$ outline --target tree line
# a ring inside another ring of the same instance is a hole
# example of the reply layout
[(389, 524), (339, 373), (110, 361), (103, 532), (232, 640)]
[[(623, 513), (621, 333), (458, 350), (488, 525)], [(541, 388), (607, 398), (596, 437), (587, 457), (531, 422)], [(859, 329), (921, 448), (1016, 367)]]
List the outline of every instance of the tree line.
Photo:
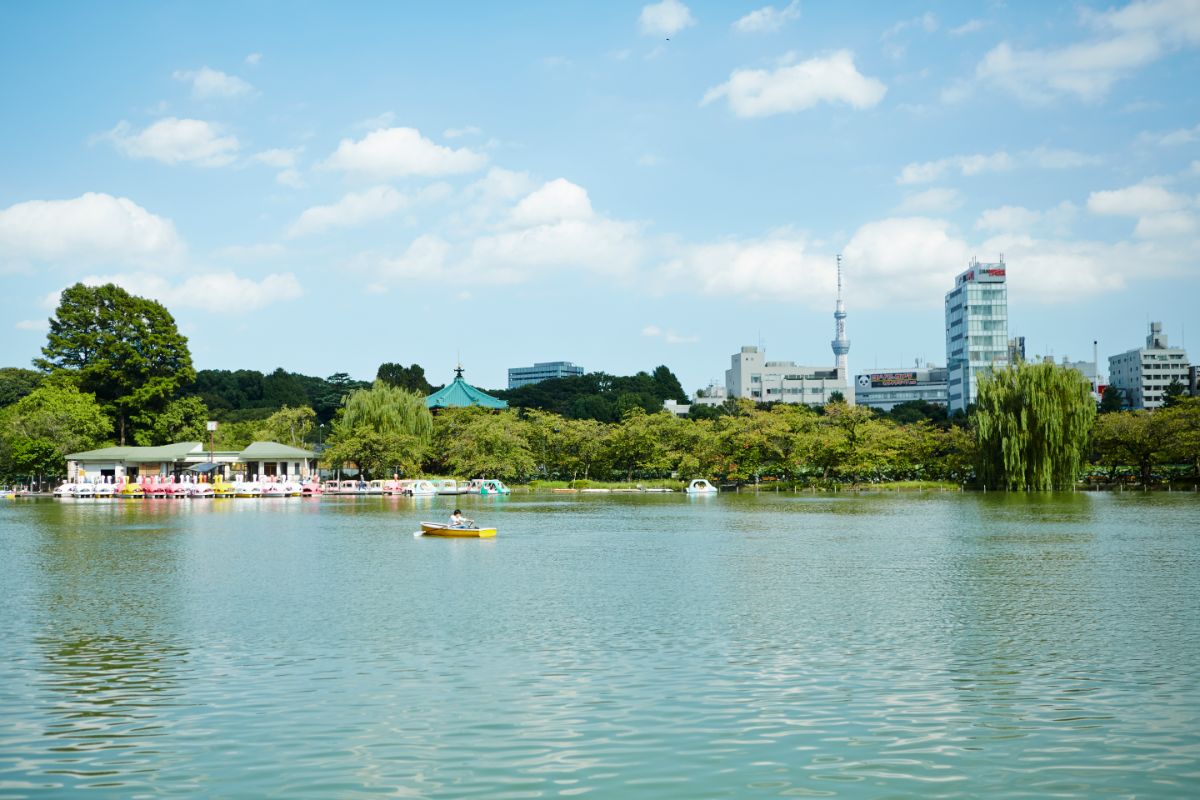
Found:
[(1173, 397), (1170, 409), (1098, 413), (1086, 381), (1076, 372), (1051, 364), (1019, 364), (985, 377), (971, 413), (948, 418), (943, 408), (925, 403), (902, 404), (887, 415), (837, 400), (821, 408), (731, 400), (683, 419), (662, 411), (664, 399), (687, 400), (678, 381), (666, 366), (625, 378), (598, 373), (548, 381), (498, 393), (514, 406), (508, 410), (448, 409), (431, 415), (423, 400), (433, 389), (420, 366), (384, 363), (371, 384), (341, 373), (322, 379), (284, 371), (194, 370), (185, 340), (164, 307), (111, 286), (75, 286), (64, 291), (36, 369), (0, 369), (0, 479), (8, 481), (65, 474), (64, 454), (116, 443), (151, 445), (207, 439), (205, 422), (217, 418), (216, 448), (235, 451), (258, 439), (319, 448), (324, 467), (347, 467), (369, 476), (435, 474), (528, 480), (638, 480), (703, 477), (730, 483), (785, 481), (822, 485), (905, 481), (941, 481), (999, 488), (1042, 490), (1069, 487), (1085, 472), (1110, 481), (1132, 475), (1148, 484), (1166, 464), (1194, 480), (1200, 476), (1200, 399)]

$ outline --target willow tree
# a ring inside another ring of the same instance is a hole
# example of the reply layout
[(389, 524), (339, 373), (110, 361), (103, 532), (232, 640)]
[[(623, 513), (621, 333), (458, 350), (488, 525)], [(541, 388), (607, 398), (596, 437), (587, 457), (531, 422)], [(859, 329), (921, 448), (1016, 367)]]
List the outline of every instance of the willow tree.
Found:
[(992, 373), (981, 380), (974, 418), (980, 461), (979, 477), (987, 487), (1044, 491), (1073, 485), (1086, 454), (1089, 433), (1097, 412), (1088, 381), (1076, 370), (1048, 363), (1022, 363)]
[(329, 467), (348, 462), (354, 463), (360, 471), (376, 474), (387, 473), (388, 467), (409, 474), (415, 471), (427, 451), (432, 438), (433, 424), (432, 416), (420, 394), (376, 381), (371, 388), (356, 390), (347, 395), (336, 419), (322, 461)]

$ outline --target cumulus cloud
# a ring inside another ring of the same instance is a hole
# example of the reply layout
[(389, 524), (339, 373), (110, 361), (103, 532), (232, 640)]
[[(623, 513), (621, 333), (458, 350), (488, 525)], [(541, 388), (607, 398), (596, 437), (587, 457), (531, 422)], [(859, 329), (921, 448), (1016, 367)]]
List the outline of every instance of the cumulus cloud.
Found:
[(200, 120), (169, 117), (157, 121), (141, 131), (135, 131), (125, 120), (101, 137), (112, 141), (119, 151), (132, 158), (149, 158), (169, 164), (190, 163), (200, 166), (211, 167), (227, 165), (234, 160), (239, 148), (238, 141), (234, 135), (223, 136), (218, 125)]
[(89, 192), (69, 200), (35, 200), (18, 203), (0, 211), (0, 263), (19, 264), (33, 261), (99, 263), (126, 262), (139, 264), (169, 262), (181, 254), (184, 248), (171, 221), (151, 213), (127, 198)]
[(870, 108), (878, 104), (887, 92), (886, 86), (879, 80), (862, 75), (855, 66), (853, 54), (844, 49), (823, 57), (815, 57), (797, 64), (782, 66), (774, 70), (736, 69), (728, 81), (709, 90), (703, 97), (701, 106), (725, 97), (732, 111), (739, 117), (763, 117), (781, 113), (802, 111), (822, 102), (847, 104), (856, 109)]
[(1137, 218), (1134, 234), (1141, 238), (1150, 239), (1189, 236), (1195, 233), (1200, 225), (1191, 209), (1193, 205), (1191, 198), (1168, 190), (1161, 186), (1145, 182), (1120, 189), (1094, 192), (1089, 195), (1087, 207), (1091, 213), (1102, 216), (1120, 216)]
[(484, 132), (477, 126), (465, 126), (460, 128), (452, 128), (445, 130), (443, 134), (445, 138), (460, 138), (466, 136), (476, 136), (480, 135)]
[(333, 205), (315, 206), (304, 211), (288, 230), (288, 237), (294, 237), (322, 233), (335, 228), (357, 227), (394, 214), (408, 205), (408, 198), (390, 186), (376, 186), (359, 193), (348, 193)]
[(512, 220), (514, 224), (525, 227), (557, 222), (563, 220), (584, 220), (593, 217), (593, 212), (587, 192), (581, 187), (561, 178), (547, 183), (521, 200), (512, 212)]
[(262, 58), (262, 54), (257, 52), (248, 54), (245, 58), (245, 63), (249, 65), (254, 66), (260, 63)]
[(794, 0), (780, 10), (770, 5), (751, 12), (735, 21), (732, 26), (737, 31), (743, 33), (754, 33), (773, 32), (779, 30), (788, 22), (799, 18), (800, 14), (799, 0)]
[(986, 27), (987, 23), (979, 19), (973, 19), (949, 30), (950, 35), (960, 36), (979, 31)]
[(677, 0), (663, 0), (661, 2), (643, 7), (639, 19), (639, 26), (642, 33), (648, 35), (656, 35), (671, 36), (684, 28), (697, 24), (695, 20), (687, 6)]
[(297, 158), (303, 151), (304, 147), (278, 148), (261, 151), (252, 157), (254, 161), (278, 168), (287, 168), (295, 166)]
[(1139, 137), (1140, 143), (1169, 147), (1189, 144), (1200, 139), (1200, 124), (1191, 128), (1178, 129), (1164, 133), (1143, 132)]
[[(251, 94), (255, 91), (252, 85), (240, 78), (204, 66), (197, 70), (177, 71), (173, 72), (173, 78), (180, 81), (191, 83), (193, 96), (200, 99), (217, 98), (232, 98)], [(257, 61), (251, 62), (247, 59), (248, 63), (257, 63)]]
[[(112, 283), (140, 296), (156, 300), (169, 308), (193, 308), (216, 314), (242, 314), (260, 309), (278, 302), (286, 302), (300, 297), (304, 293), (300, 282), (293, 273), (270, 274), (259, 280), (241, 277), (232, 272), (208, 272), (191, 275), (181, 282), (173, 282), (156, 271), (89, 276), (81, 280), (85, 285), (96, 286)], [(50, 297), (56, 307), (59, 292)]]
[(752, 299), (775, 299), (802, 300), (829, 296), (835, 285), (835, 277), (830, 266), (833, 262), (830, 253), (815, 252), (810, 238), (791, 230), (781, 230), (761, 239), (732, 239), (677, 248), (675, 256), (667, 260), (658, 271), (662, 287), (717, 296), (740, 296)]
[(411, 176), (432, 176), (458, 174), (476, 171), (486, 164), (487, 157), (466, 148), (454, 149), (439, 145), (424, 137), (414, 128), (399, 127), (374, 130), (360, 140), (343, 139), (336, 150), (323, 165), (327, 168), (383, 179)]
[(15, 323), (14, 327), (19, 330), (41, 332), (47, 331), (49, 327), (49, 323), (48, 319), (39, 319), (35, 320), (20, 320)]

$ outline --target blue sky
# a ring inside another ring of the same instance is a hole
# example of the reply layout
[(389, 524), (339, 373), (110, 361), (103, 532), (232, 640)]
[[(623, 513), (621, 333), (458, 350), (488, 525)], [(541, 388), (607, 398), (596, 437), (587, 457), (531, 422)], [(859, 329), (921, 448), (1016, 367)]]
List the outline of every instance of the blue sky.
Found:
[(25, 366), (39, 351), (60, 290), (77, 281), (111, 280), (166, 304), (189, 339), (197, 368), (285, 369), (324, 376), (340, 370), (368, 380), (381, 362), (421, 363), (434, 383), (446, 380), (459, 357), (478, 386), (502, 387), (508, 367), (558, 359), (621, 375), (667, 363), (691, 391), (721, 377), (739, 346), (763, 343), (771, 359), (831, 365), (836, 253), (844, 256), (851, 370), (945, 361), (942, 297), (971, 257), (1008, 262), (1011, 335), (1025, 335), (1030, 353), (1087, 358), (1096, 338), (1103, 357), (1141, 344), (1149, 319), (1162, 320), (1173, 343), (1200, 336), (1200, 59), (1200, 0), (1141, 0), (1123, 5), (1019, 3), (665, 3), (11, 3), (0, 6), (0, 104), (0, 281), (6, 366)]

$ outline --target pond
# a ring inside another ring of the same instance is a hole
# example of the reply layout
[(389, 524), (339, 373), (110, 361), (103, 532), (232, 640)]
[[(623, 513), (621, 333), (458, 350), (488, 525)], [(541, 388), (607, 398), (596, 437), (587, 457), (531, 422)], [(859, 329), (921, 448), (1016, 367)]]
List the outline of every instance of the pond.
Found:
[[(836, 797), (1195, 796), (1200, 793), (1200, 500), (1192, 494), (780, 494), (710, 496), (525, 494), (506, 497), (127, 501), (0, 501), (0, 797), (94, 796), (467, 797)], [(444, 520), (454, 506), (500, 530), (494, 541), (415, 538), (420, 519)]]

